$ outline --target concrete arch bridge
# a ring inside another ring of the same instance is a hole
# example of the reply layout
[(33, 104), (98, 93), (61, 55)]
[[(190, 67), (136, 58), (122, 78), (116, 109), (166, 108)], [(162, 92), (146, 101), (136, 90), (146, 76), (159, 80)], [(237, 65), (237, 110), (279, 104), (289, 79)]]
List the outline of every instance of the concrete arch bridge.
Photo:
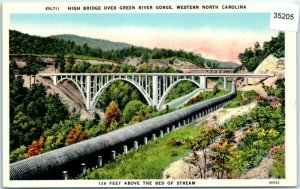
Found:
[(248, 82), (248, 78), (267, 78), (273, 76), (273, 74), (251, 74), (223, 73), (43, 73), (37, 75), (44, 77), (49, 77), (53, 80), (54, 86), (66, 80), (72, 81), (76, 85), (80, 92), (84, 100), (85, 104), (87, 110), (95, 109), (98, 100), (106, 89), (115, 81), (122, 80), (130, 83), (138, 89), (144, 97), (149, 105), (154, 106), (159, 110), (161, 109), (167, 96), (175, 86), (179, 83), (183, 81), (190, 81), (197, 85), (201, 89), (207, 89), (207, 78), (209, 77), (224, 78), (224, 88), (226, 88), (227, 82), (227, 78), (244, 78), (244, 82), (247, 86)]

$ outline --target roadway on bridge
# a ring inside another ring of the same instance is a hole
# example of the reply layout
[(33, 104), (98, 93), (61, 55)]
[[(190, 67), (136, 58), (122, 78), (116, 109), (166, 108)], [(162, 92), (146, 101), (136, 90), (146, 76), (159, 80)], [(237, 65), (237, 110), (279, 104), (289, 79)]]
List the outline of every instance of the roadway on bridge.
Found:
[(194, 95), (201, 91), (202, 90), (198, 88), (196, 89), (190, 93), (182, 97), (176, 98), (178, 99), (173, 100), (170, 102), (164, 105), (163, 109), (167, 108), (166, 107), (166, 105), (169, 105), (169, 109), (170, 108), (174, 109), (177, 108), (187, 101), (191, 99)]

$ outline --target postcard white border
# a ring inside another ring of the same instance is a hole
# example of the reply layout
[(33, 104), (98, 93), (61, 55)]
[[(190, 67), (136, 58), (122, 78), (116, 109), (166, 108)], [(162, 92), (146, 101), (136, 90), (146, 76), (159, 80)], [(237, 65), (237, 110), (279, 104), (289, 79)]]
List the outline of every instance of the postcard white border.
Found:
[[(9, 15), (12, 13), (45, 13), (49, 14), (66, 13), (148, 13), (248, 13), (271, 12), (271, 3), (244, 3), (222, 2), (216, 3), (212, 2), (194, 3), (189, 2), (165, 3), (138, 3), (134, 2), (118, 3), (113, 2), (109, 3), (105, 2), (101, 3), (88, 3), (9, 3), (3, 4), (3, 90), (3, 182), (6, 187), (63, 187), (101, 187), (98, 180), (69, 180), (65, 181), (61, 180), (45, 181), (38, 180), (30, 181), (13, 181), (9, 180), (9, 93), (9, 47)], [(285, 49), (286, 95), (286, 136), (285, 140), (286, 144), (286, 179), (274, 179), (280, 183), (279, 185), (268, 184), (271, 179), (248, 179), (220, 180), (191, 180), (196, 181), (196, 187), (225, 187), (231, 186), (234, 187), (242, 186), (253, 187), (264, 186), (268, 187), (291, 186), (296, 186), (297, 182), (297, 144), (296, 135), (297, 131), (296, 116), (296, 41), (296, 32), (285, 32)], [(198, 5), (209, 4), (214, 5), (218, 4), (220, 6), (224, 4), (237, 5), (243, 4), (247, 5), (247, 10), (211, 10), (207, 11), (197, 10), (144, 10), (124, 11), (120, 10), (100, 12), (101, 11), (67, 11), (67, 7), (71, 5), (81, 6), (86, 5), (92, 6), (93, 5), (114, 5), (118, 6), (123, 5), (174, 5), (181, 4)], [(60, 12), (50, 12), (45, 10), (45, 6), (55, 6), (60, 7)], [(184, 187), (182, 186), (171, 185), (157, 186), (140, 185), (136, 187)], [(106, 186), (107, 187), (121, 187), (119, 186)], [(186, 187), (195, 187), (195, 186), (183, 186)]]

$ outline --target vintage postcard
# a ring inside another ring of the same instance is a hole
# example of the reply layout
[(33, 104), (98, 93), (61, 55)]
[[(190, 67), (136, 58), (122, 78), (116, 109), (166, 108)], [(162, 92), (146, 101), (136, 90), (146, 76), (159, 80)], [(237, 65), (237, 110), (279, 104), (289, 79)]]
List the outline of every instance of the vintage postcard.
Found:
[(292, 21), (298, 17), (293, 13), (273, 11), (271, 3), (231, 3), (210, 1), (194, 3), (113, 3), (7, 3), (3, 5), (3, 101), (4, 165), (4, 186), (9, 187), (207, 187), (272, 187), (295, 186), (297, 181), (296, 104), (296, 31), (277, 29), (269, 25), (281, 19)]

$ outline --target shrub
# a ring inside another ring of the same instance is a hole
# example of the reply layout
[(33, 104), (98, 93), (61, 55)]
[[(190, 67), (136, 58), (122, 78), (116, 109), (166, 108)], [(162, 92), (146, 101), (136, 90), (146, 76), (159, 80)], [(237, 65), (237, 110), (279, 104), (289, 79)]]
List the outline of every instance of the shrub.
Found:
[(82, 130), (82, 129), (80, 124), (76, 124), (74, 128), (72, 129), (68, 135), (67, 139), (65, 143), (65, 145), (70, 145), (84, 140), (87, 139), (87, 134), (83, 131)]
[(28, 151), (25, 155), (25, 157), (32, 157), (40, 154), (43, 153), (43, 149), (42, 148), (44, 139), (43, 138), (42, 136), (39, 140), (37, 140), (33, 141), (32, 145), (29, 145), (28, 147)]
[(142, 101), (137, 100), (133, 100), (126, 104), (125, 108), (124, 109), (122, 117), (122, 121), (125, 123), (128, 123), (136, 113), (137, 112), (139, 111), (142, 106), (143, 108), (144, 103), (140, 102)]
[(121, 112), (120, 112), (118, 104), (114, 101), (111, 101), (109, 105), (106, 109), (106, 119), (105, 124), (107, 128), (109, 128), (111, 123), (111, 122), (116, 121), (114, 122), (119, 122), (121, 117)]
[(22, 160), (26, 158), (25, 155), (25, 154), (27, 151), (27, 147), (23, 145), (21, 146), (10, 153), (10, 163), (11, 163)]
[(246, 105), (248, 102), (248, 100), (243, 100), (242, 103), (244, 105)]
[(285, 146), (281, 145), (278, 147), (276, 147), (271, 150), (271, 152), (275, 161), (272, 168), (269, 173), (270, 176), (273, 177), (281, 179), (285, 178)]

